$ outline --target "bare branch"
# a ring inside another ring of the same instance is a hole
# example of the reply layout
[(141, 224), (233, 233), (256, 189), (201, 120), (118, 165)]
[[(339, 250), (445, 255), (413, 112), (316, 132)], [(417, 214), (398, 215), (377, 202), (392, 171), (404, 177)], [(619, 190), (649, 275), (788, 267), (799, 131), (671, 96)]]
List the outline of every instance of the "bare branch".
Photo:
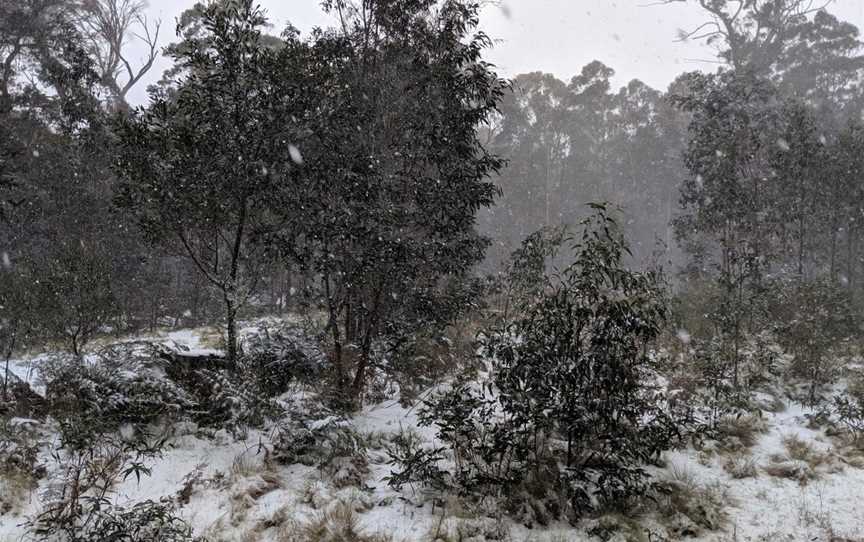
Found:
[[(144, 0), (79, 0), (78, 26), (89, 42), (90, 54), (99, 69), (102, 82), (110, 91), (117, 107), (125, 107), (127, 94), (152, 67), (158, 57), (158, 41), (161, 23), (158, 19), (152, 26), (145, 15), (147, 5)], [(140, 40), (147, 45), (148, 51), (140, 66), (135, 68), (124, 51), (130, 37)]]

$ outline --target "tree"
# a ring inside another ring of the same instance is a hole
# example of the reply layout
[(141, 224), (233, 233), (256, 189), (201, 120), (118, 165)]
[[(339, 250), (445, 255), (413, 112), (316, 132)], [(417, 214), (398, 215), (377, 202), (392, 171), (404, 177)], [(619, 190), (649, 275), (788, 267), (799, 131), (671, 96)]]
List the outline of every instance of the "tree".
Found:
[[(548, 514), (576, 519), (599, 505), (613, 503), (644, 492), (647, 475), (642, 465), (668, 447), (676, 431), (652, 385), (652, 363), (647, 350), (662, 330), (667, 314), (662, 280), (658, 272), (638, 272), (627, 269), (622, 261), (628, 251), (627, 243), (605, 205), (592, 205), (593, 215), (581, 223), (582, 230), (573, 236), (547, 231), (530, 236), (514, 255), (513, 289), (522, 292), (517, 310), (483, 334), (484, 355), (492, 360), (491, 381), (482, 386), (463, 381), (430, 402), (420, 417), (439, 428), (437, 439), (453, 449), (456, 461), (453, 477), (462, 493), (503, 496), (509, 509), (527, 510), (525, 516)], [(570, 263), (560, 271), (545, 271), (556, 251)], [(519, 501), (525, 497), (545, 503), (543, 507)], [(561, 496), (566, 497), (568, 506), (562, 506)]]
[(770, 75), (789, 43), (798, 38), (807, 23), (808, 17), (823, 10), (832, 0), (817, 2), (810, 0), (660, 0), (665, 4), (695, 2), (706, 12), (710, 19), (695, 28), (678, 32), (680, 40), (703, 40), (718, 50), (718, 56), (733, 69), (740, 72), (750, 72), (761, 76)]
[[(86, 40), (87, 52), (93, 60), (101, 82), (110, 91), (111, 99), (110, 108), (123, 111), (128, 108), (126, 97), (128, 93), (144, 76), (152, 67), (158, 56), (158, 40), (161, 23), (157, 20), (152, 26), (145, 13), (147, 3), (143, 0), (77, 0), (76, 15), (78, 26)], [(140, 66), (134, 67), (125, 50), (130, 35), (143, 42), (148, 48), (147, 54)]]
[(784, 187), (771, 163), (776, 148), (787, 145), (780, 136), (781, 114), (774, 85), (751, 74), (726, 73), (708, 76), (693, 73), (688, 84), (689, 95), (674, 97), (675, 102), (691, 113), (690, 138), (684, 159), (689, 175), (681, 186), (682, 215), (675, 219), (677, 237), (691, 253), (702, 270), (714, 269), (722, 293), (712, 314), (727, 351), (727, 359), (734, 366), (733, 376), (734, 386), (738, 385), (739, 350), (747, 325), (752, 324), (764, 299), (763, 278), (776, 258), (777, 243), (784, 217), (778, 214), (776, 195)]
[[(315, 272), (328, 317), (326, 331), (331, 341), (335, 378), (343, 399), (357, 400), (365, 388), (376, 344), (394, 352), (415, 332), (445, 324), (466, 305), (462, 294), (470, 267), (481, 260), (487, 241), (474, 231), (477, 210), (492, 204), (496, 189), (488, 179), (500, 166), (502, 161), (482, 148), (476, 131), (495, 110), (504, 86), (480, 54), (490, 43), (485, 34), (477, 31), (479, 6), (474, 2), (448, 1), (439, 6), (432, 0), (385, 0), (353, 3), (335, 2), (325, 4), (341, 18), (343, 25), (338, 31), (318, 32), (306, 47), (290, 42), (280, 54), (286, 59), (285, 85), (307, 89), (316, 108), (307, 115), (306, 135), (298, 144), (305, 163), (296, 176), (308, 197), (297, 220), (298, 207), (282, 206), (295, 228), (288, 230), (287, 240), (304, 239), (305, 252), (292, 255), (292, 261)], [(296, 62), (305, 48), (305, 69), (296, 69)]]
[[(188, 62), (181, 59), (189, 59), (196, 53), (201, 53), (213, 47), (214, 35), (206, 28), (205, 17), (209, 6), (219, 5), (223, 8), (228, 8), (235, 0), (216, 0), (210, 3), (204, 2), (197, 2), (190, 8), (183, 11), (177, 20), (177, 36), (180, 40), (167, 45), (164, 49), (163, 54), (174, 59), (174, 64), (164, 71), (161, 78), (153, 88), (161, 88), (168, 91), (174, 87), (191, 66)], [(261, 44), (274, 49), (279, 49), (286, 43), (279, 37), (261, 32), (257, 38)], [(288, 28), (286, 34), (291, 35), (292, 29)]]
[(495, 206), (485, 212), (483, 230), (493, 235), (495, 240), (490, 256), (498, 262), (504, 259), (532, 232), (542, 227), (560, 224), (564, 201), (559, 196), (568, 172), (567, 158), (570, 153), (570, 118), (566, 106), (569, 95), (566, 84), (551, 75), (537, 72), (517, 76), (512, 82), (512, 90), (505, 93), (500, 106), (501, 116), (500, 126), (488, 147), (508, 160), (508, 165), (495, 180), (502, 193)]
[(122, 178), (119, 204), (133, 211), (149, 238), (185, 255), (220, 294), (224, 304), (227, 332), (227, 355), (233, 362), (237, 356), (236, 322), (238, 310), (245, 304), (257, 284), (264, 246), (256, 240), (269, 228), (270, 202), (285, 186), (300, 155), (291, 142), (296, 140), (292, 112), (300, 119), (304, 113), (292, 111), (291, 96), (276, 92), (278, 67), (274, 65), (273, 51), (261, 45), (259, 32), (266, 20), (251, 0), (209, 5), (203, 12), (203, 24), (210, 39), (208, 48), (180, 51), (175, 61), (190, 67), (174, 92), (153, 91), (149, 106), (120, 121), (118, 128), (120, 143), (117, 171)]

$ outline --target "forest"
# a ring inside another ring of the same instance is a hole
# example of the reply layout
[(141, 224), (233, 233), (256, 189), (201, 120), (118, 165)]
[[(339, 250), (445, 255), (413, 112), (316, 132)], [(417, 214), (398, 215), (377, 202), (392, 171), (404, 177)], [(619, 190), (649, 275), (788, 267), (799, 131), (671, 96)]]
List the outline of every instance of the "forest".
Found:
[[(319, 8), (332, 24), (302, 30), (290, 23), (277, 26), (257, 0), (189, 0), (178, 20), (162, 22), (144, 0), (0, 0), (0, 542), (471, 542), (864, 541), (864, 513), (857, 500), (864, 481), (864, 48), (857, 26), (839, 17), (831, 0), (657, 0), (655, 11), (686, 5), (700, 18), (668, 40), (705, 45), (716, 57), (705, 68), (682, 72), (662, 91), (635, 78), (618, 89), (615, 69), (596, 59), (566, 80), (542, 70), (505, 77), (488, 58), (496, 43), (483, 21), (509, 2), (473, 0), (322, 0)], [(145, 103), (132, 96), (146, 86)]]

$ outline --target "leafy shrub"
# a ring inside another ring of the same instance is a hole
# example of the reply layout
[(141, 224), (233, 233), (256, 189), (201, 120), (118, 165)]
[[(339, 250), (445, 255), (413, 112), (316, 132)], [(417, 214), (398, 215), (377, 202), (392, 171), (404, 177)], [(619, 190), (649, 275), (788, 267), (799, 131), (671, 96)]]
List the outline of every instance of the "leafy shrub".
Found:
[(16, 508), (25, 494), (37, 487), (38, 480), (44, 477), (46, 473), (45, 466), (39, 463), (39, 449), (43, 442), (43, 435), (34, 420), (14, 419), (0, 420), (0, 516)]
[(450, 485), (447, 473), (440, 468), (439, 464), (444, 458), (443, 453), (446, 449), (441, 447), (428, 449), (423, 447), (421, 438), (414, 431), (402, 430), (393, 437), (390, 444), (387, 448), (387, 453), (391, 465), (398, 466), (401, 470), (393, 471), (384, 479), (390, 487), (400, 491), (404, 485), (412, 485), (416, 483), (428, 484), (437, 489), (448, 489)]
[(834, 406), (838, 421), (858, 436), (864, 436), (864, 404), (859, 397), (846, 394), (834, 398)]
[(846, 392), (833, 398), (833, 413), (836, 420), (848, 430), (853, 436), (856, 441), (860, 441), (864, 440), (864, 378), (860, 377), (851, 381)]
[(299, 463), (310, 466), (315, 466), (328, 476), (337, 487), (343, 487), (362, 484), (369, 472), (366, 447), (362, 437), (345, 418), (319, 406), (317, 411), (294, 412), (282, 422), (273, 440), (273, 459), (286, 464)]
[(298, 381), (307, 382), (315, 376), (321, 373), (326, 364), (326, 357), (317, 344), (302, 329), (289, 325), (272, 328), (262, 325), (258, 330), (245, 336), (242, 345), (243, 354), (239, 360), (240, 370), (254, 381), (260, 393), (267, 397), (274, 397), (288, 390), (291, 384)]
[(87, 542), (95, 540), (108, 540), (122, 542), (180, 542), (193, 540), (191, 527), (174, 513), (173, 507), (167, 499), (157, 503), (147, 499), (128, 508), (112, 505), (106, 503), (92, 510), (85, 520), (73, 525), (52, 524), (44, 518), (31, 530), (38, 540), (56, 540), (59, 534), (68, 542)]
[[(737, 363), (732, 360), (735, 353), (728, 348), (728, 342), (717, 336), (704, 339), (688, 339), (687, 351), (674, 360), (666, 360), (665, 370), (668, 375), (670, 388), (675, 390), (669, 400), (676, 413), (676, 418), (689, 421), (684, 426), (688, 437), (698, 444), (707, 438), (723, 442), (731, 428), (730, 420), (752, 421), (751, 412), (759, 413), (764, 409), (774, 411), (783, 406), (770, 394), (762, 390), (771, 390), (779, 373), (779, 353), (772, 346), (771, 336), (758, 334), (750, 337), (739, 346)], [(738, 385), (734, 384), (736, 365), (738, 373)], [(744, 448), (751, 446), (745, 443)]]
[(225, 370), (197, 369), (194, 374), (196, 381), (191, 391), (199, 408), (194, 412), (196, 421), (205, 425), (213, 425), (235, 430), (250, 426), (259, 426), (268, 419), (277, 419), (282, 411), (274, 401), (260, 393), (256, 382), (245, 379), (243, 374)]
[[(165, 519), (165, 515), (154, 509), (149, 512), (142, 508), (127, 513), (121, 509), (112, 509), (111, 495), (117, 483), (132, 476), (138, 478), (151, 474), (145, 463), (161, 454), (164, 440), (149, 442), (144, 439), (110, 433), (94, 435), (91, 427), (80, 419), (72, 418), (61, 421), (61, 439), (58, 447), (52, 453), (55, 470), (46, 489), (41, 493), (42, 512), (28, 524), (29, 531), (38, 538), (48, 540), (60, 539), (79, 541), (96, 539), (97, 526), (122, 525), (124, 520), (141, 519)], [(121, 538), (117, 540), (147, 540), (140, 538)], [(147, 528), (144, 524), (137, 526), (142, 530)]]
[(817, 402), (817, 392), (820, 387), (831, 382), (836, 375), (836, 367), (830, 363), (830, 355), (833, 350), (857, 331), (856, 317), (848, 295), (840, 286), (826, 280), (807, 281), (797, 280), (786, 280), (777, 282), (773, 289), (777, 294), (773, 312), (777, 322), (775, 326), (778, 339), (785, 350), (795, 356), (791, 367), (793, 375), (806, 380), (809, 384), (809, 401), (811, 405)]
[[(595, 215), (584, 222), (581, 237), (530, 238), (514, 256), (514, 291), (521, 291), (512, 308), (513, 317), (485, 334), (481, 344), (495, 365), (491, 381), (481, 389), (463, 381), (427, 405), (424, 422), (438, 426), (438, 438), (454, 451), (455, 462), (454, 479), (463, 492), (487, 495), (527, 496), (535, 513), (538, 508), (548, 517), (576, 517), (604, 502), (619, 500), (646, 490), (647, 474), (643, 467), (670, 445), (678, 430), (663, 407), (665, 400), (651, 383), (656, 380), (647, 346), (658, 337), (668, 314), (659, 274), (629, 271), (621, 264), (628, 247), (605, 207), (597, 204)], [(557, 255), (556, 243), (571, 241), (575, 259), (562, 273), (545, 274), (545, 258)]]
[(112, 350), (98, 360), (91, 362), (72, 357), (53, 357), (42, 364), (41, 372), (46, 382), (46, 398), (51, 414), (60, 421), (74, 418), (82, 422), (73, 424), (79, 428), (86, 425), (95, 433), (115, 431), (120, 428), (130, 426), (140, 432), (145, 432), (148, 426), (180, 420), (195, 408), (195, 401), (185, 390), (167, 378), (155, 357), (128, 355), (125, 351)]

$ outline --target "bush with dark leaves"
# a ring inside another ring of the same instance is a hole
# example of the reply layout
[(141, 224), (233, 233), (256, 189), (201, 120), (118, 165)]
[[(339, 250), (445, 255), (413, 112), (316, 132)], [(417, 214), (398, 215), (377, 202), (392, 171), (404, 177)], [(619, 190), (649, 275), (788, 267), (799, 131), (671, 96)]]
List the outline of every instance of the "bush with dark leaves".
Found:
[(290, 386), (297, 382), (308, 382), (321, 373), (326, 364), (326, 357), (316, 342), (303, 330), (295, 326), (288, 325), (272, 328), (262, 325), (258, 330), (245, 336), (242, 344), (243, 354), (239, 362), (241, 372), (254, 381), (259, 391), (267, 397), (275, 397), (289, 390)]
[(527, 271), (519, 274), (518, 290), (525, 292), (511, 307), (513, 317), (487, 332), (481, 342), (493, 366), (490, 380), (482, 387), (462, 381), (426, 406), (425, 423), (437, 425), (438, 439), (453, 450), (455, 461), (454, 480), (464, 494), (503, 496), (530, 523), (561, 517), (574, 519), (604, 503), (620, 501), (646, 490), (648, 475), (643, 465), (651, 462), (678, 437), (678, 428), (666, 409), (666, 398), (651, 383), (657, 380), (648, 350), (665, 324), (668, 309), (659, 274), (631, 271), (621, 263), (628, 247), (604, 205), (596, 205), (594, 215), (584, 222), (581, 236), (571, 239), (574, 261), (564, 271), (546, 274), (546, 262), (568, 238), (562, 234), (529, 238), (515, 257), (514, 269)]
[(137, 431), (146, 431), (148, 426), (168, 424), (186, 417), (196, 406), (195, 399), (180, 386), (168, 378), (157, 359), (149, 356), (137, 357), (113, 351), (95, 361), (87, 361), (71, 356), (55, 357), (42, 363), (41, 371), (46, 384), (46, 398), (51, 415), (59, 421), (75, 418), (84, 421), (96, 432), (111, 432), (125, 426), (131, 426)]

